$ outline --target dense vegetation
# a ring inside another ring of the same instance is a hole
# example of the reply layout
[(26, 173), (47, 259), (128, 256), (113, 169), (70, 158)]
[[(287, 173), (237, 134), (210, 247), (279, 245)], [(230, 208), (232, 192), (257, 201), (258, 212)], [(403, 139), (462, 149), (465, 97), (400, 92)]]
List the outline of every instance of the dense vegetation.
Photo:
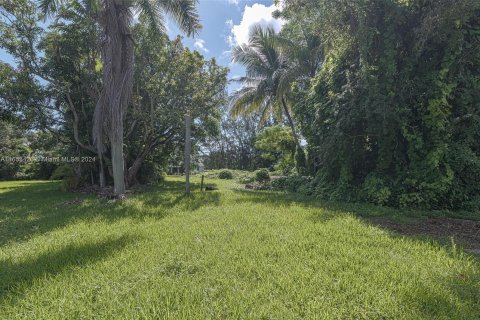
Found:
[[(113, 185), (121, 192), (121, 179), (129, 186), (158, 181), (171, 164), (181, 172), (184, 137), (184, 114), (193, 115), (194, 160), (205, 164), (208, 169), (237, 169), (253, 171), (267, 167), (274, 175), (291, 176), (291, 181), (303, 181), (301, 191), (320, 198), (350, 201), (363, 201), (397, 207), (479, 210), (480, 206), (480, 63), (480, 3), (475, 0), (285, 0), (275, 15), (287, 21), (279, 34), (269, 27), (253, 26), (249, 42), (232, 48), (232, 61), (245, 66), (245, 75), (234, 80), (243, 86), (226, 98), (227, 69), (183, 47), (180, 37), (170, 41), (161, 28), (161, 12), (170, 13), (188, 35), (200, 29), (194, 1), (184, 0), (169, 8), (166, 2), (135, 1), (115, 8), (128, 13), (134, 8), (141, 9), (138, 22), (124, 21), (127, 35), (135, 39), (130, 58), (130, 39), (123, 41), (125, 78), (130, 82), (119, 104), (105, 92), (112, 86), (105, 44), (100, 41), (109, 30), (99, 17), (109, 8), (98, 7), (97, 1), (43, 1), (40, 9), (32, 0), (20, 0), (1, 3), (0, 46), (14, 57), (17, 65), (0, 64), (0, 128), (2, 157), (51, 156), (60, 155), (94, 157), (95, 162), (61, 165), (41, 162), (31, 163), (1, 162), (0, 179), (48, 178), (58, 169), (54, 177), (70, 177), (67, 185), (73, 188), (86, 184)], [(46, 30), (39, 19), (50, 12), (52, 22)]]
[[(201, 28), (196, 0), (0, 0), (0, 52), (12, 58), (0, 63), (0, 181), (0, 206), (0, 319), (479, 319), (480, 311), (480, 215), (480, 0), (279, 0), (274, 17), (281, 19), (281, 32), (271, 26), (253, 25), (247, 42), (230, 47), (232, 62), (244, 66), (245, 75), (227, 80), (229, 69), (183, 45), (181, 36), (168, 38), (163, 22), (169, 17), (186, 36), (195, 35)], [(238, 90), (228, 93), (232, 82), (241, 84)], [(188, 178), (172, 176), (185, 172)]]
[[(480, 209), (480, 82), (480, 2), (468, 0), (417, 1), (377, 0), (354, 1), (344, 0), (291, 0), (285, 2), (284, 11), (275, 13), (289, 21), (279, 35), (268, 29), (257, 28), (252, 30), (249, 43), (233, 49), (233, 59), (245, 65), (247, 75), (239, 80), (245, 85), (232, 98), (232, 115), (260, 111), (261, 119), (290, 125), (293, 136), (298, 137), (291, 114), (307, 143), (305, 150), (297, 143), (294, 161), (297, 174), (316, 176), (304, 191), (322, 198), (355, 201), (364, 201), (399, 207), (452, 208)], [(293, 159), (292, 154), (282, 156), (282, 161)]]
[[(101, 135), (105, 143), (99, 148), (95, 130), (95, 123), (105, 84), (102, 78), (104, 66), (98, 41), (102, 28), (94, 18), (96, 9), (81, 1), (64, 2), (47, 30), (41, 26), (41, 14), (33, 1), (22, 0), (17, 2), (8, 2), (0, 4), (0, 12), (3, 18), (0, 24), (0, 46), (15, 58), (16, 66), (1, 62), (0, 67), (2, 74), (0, 89), (1, 113), (0, 136), (9, 143), (2, 144), (2, 158), (17, 157), (43, 158), (44, 157), (91, 158), (95, 160), (75, 163), (40, 161), (24, 163), (2, 161), (0, 179), (48, 179), (57, 168), (65, 174), (53, 176), (57, 178), (67, 177), (69, 187), (75, 188), (87, 184), (109, 185), (113, 183), (114, 177), (111, 148), (108, 144), (111, 126), (107, 121)], [(138, 183), (155, 182), (164, 173), (168, 160), (180, 151), (178, 147), (184, 140), (184, 114), (188, 111), (194, 119), (193, 132), (199, 142), (219, 132), (220, 108), (226, 99), (225, 85), (227, 69), (220, 66), (213, 59), (207, 61), (199, 54), (183, 47), (180, 37), (170, 41), (166, 35), (151, 26), (151, 20), (143, 17), (131, 28), (135, 43), (131, 100), (125, 109), (122, 124), (125, 129), (123, 133), (125, 180), (130, 187)]]
[(321, 68), (305, 87), (298, 85), (292, 98), (296, 116), (308, 143), (308, 155), (313, 163), (316, 177), (312, 187), (319, 196), (350, 200), (365, 200), (380, 204), (406, 207), (449, 208), (462, 208), (478, 209), (480, 205), (480, 37), (480, 3), (476, 1), (423, 1), (368, 0), (364, 1), (287, 1), (288, 5), (284, 13), (292, 22), (282, 31), (289, 35), (306, 29), (322, 39), (324, 59)]
[(191, 196), (184, 196), (182, 179), (168, 178), (165, 183), (120, 202), (60, 192), (58, 182), (0, 182), (0, 317), (8, 319), (76, 319), (85, 318), (108, 319), (192, 319), (207, 318), (218, 319), (261, 318), (389, 319), (477, 319), (480, 309), (478, 298), (480, 277), (478, 260), (455, 249), (442, 246), (432, 240), (404, 238), (372, 226), (354, 212), (368, 215), (405, 216), (404, 212), (360, 206), (343, 207), (267, 192), (253, 192), (231, 188), (230, 181), (216, 179), (219, 191), (200, 193), (197, 177)]

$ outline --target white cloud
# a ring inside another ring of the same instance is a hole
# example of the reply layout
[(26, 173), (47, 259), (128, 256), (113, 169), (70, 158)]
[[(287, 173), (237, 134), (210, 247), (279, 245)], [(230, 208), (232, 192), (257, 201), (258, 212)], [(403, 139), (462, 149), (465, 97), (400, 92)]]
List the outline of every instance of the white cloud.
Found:
[(196, 39), (196, 41), (194, 43), (194, 47), (203, 52), (208, 53), (209, 51), (205, 46), (205, 42), (204, 40), (199, 38), (200, 39)]
[(280, 31), (285, 22), (283, 19), (276, 19), (272, 17), (272, 13), (277, 10), (281, 8), (281, 6), (276, 6), (273, 4), (268, 7), (262, 4), (255, 3), (251, 6), (246, 5), (244, 10), (242, 19), (239, 25), (234, 25), (232, 20), (231, 34), (227, 37), (227, 41), (230, 45), (234, 45), (239, 44), (248, 43), (248, 38), (250, 30), (253, 25), (258, 24), (262, 26), (269, 26), (273, 27), (276, 32)]

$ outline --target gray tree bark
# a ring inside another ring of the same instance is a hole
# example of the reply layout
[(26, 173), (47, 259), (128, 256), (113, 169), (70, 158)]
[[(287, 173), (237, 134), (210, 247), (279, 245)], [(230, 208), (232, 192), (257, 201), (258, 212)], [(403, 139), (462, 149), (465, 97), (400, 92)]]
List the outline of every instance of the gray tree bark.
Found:
[(95, 110), (93, 136), (98, 152), (103, 154), (105, 150), (104, 141), (105, 132), (109, 140), (111, 148), (112, 174), (114, 181), (114, 193), (118, 198), (126, 192), (125, 183), (123, 146), (124, 136), (123, 128), (125, 112), (131, 97), (133, 84), (134, 44), (131, 33), (132, 11), (127, 1), (123, 4), (113, 0), (104, 0), (104, 10), (99, 18), (103, 29), (102, 43), (103, 81), (103, 87)]
[(190, 166), (191, 144), (191, 117), (189, 113), (185, 117), (185, 125), (186, 129), (185, 142), (185, 159), (184, 164), (185, 168), (186, 184), (185, 191), (188, 195), (190, 192)]

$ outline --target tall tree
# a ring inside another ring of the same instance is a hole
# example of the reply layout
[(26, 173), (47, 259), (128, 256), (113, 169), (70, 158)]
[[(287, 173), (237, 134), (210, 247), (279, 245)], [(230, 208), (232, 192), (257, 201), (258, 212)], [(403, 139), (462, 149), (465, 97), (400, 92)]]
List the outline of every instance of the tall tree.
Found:
[(179, 38), (170, 41), (167, 36), (160, 35), (147, 28), (142, 21), (134, 29), (137, 42), (135, 72), (135, 82), (132, 106), (128, 111), (126, 122), (126, 134), (127, 148), (126, 153), (127, 169), (127, 180), (128, 184), (134, 184), (141, 179), (144, 164), (154, 158), (158, 160), (163, 155), (163, 160), (169, 153), (164, 151), (170, 149), (172, 145), (177, 145), (183, 142), (185, 131), (183, 115), (188, 111), (194, 118), (192, 132), (197, 143), (205, 137), (214, 135), (218, 132), (219, 109), (226, 101), (225, 87), (227, 82), (227, 69), (218, 65), (214, 59), (206, 60), (197, 52), (193, 52), (183, 46)]
[(281, 82), (284, 77), (284, 71), (287, 67), (288, 63), (286, 55), (280, 49), (277, 36), (273, 28), (269, 27), (265, 28), (259, 25), (255, 25), (251, 30), (248, 44), (242, 44), (237, 46), (232, 49), (232, 58), (233, 62), (241, 64), (246, 67), (246, 75), (236, 80), (242, 84), (242, 87), (231, 95), (231, 114), (235, 116), (257, 112), (261, 113), (260, 122), (262, 124), (272, 115), (277, 121), (282, 119), (285, 114), (297, 144), (299, 144), (299, 138), (296, 132), (295, 125), (286, 99), (286, 95), (287, 86), (280, 86)]
[[(94, 142), (98, 152), (101, 156), (105, 151), (105, 136), (110, 143), (115, 195), (120, 196), (125, 193), (124, 144), (124, 119), (127, 107), (131, 99), (133, 83), (134, 49), (134, 40), (132, 35), (133, 17), (135, 9), (149, 21), (150, 26), (161, 33), (164, 29), (163, 22), (165, 14), (171, 15), (177, 22), (180, 28), (189, 35), (199, 31), (200, 25), (195, 0), (85, 0), (85, 7), (95, 12), (96, 19), (103, 31), (100, 37), (103, 74), (103, 86), (95, 109), (93, 131)], [(76, 0), (40, 0), (40, 7), (46, 15), (58, 13), (65, 4)]]

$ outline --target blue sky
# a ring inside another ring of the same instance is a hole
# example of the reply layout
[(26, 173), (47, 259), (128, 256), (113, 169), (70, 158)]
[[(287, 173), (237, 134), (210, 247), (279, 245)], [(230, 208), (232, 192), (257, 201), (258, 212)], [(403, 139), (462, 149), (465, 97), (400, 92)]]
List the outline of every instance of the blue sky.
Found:
[[(231, 46), (246, 42), (248, 38), (248, 31), (251, 26), (256, 23), (273, 26), (278, 32), (284, 22), (274, 19), (270, 14), (278, 8), (274, 5), (272, 0), (199, 0), (198, 8), (203, 28), (199, 34), (194, 38), (190, 38), (184, 37), (183, 41), (186, 46), (200, 52), (207, 58), (216, 58), (218, 63), (230, 68), (229, 78), (236, 77), (242, 75), (244, 71), (242, 67), (231, 63), (230, 52)], [(175, 38), (177, 34), (181, 34), (172, 21), (168, 20), (167, 24), (167, 28), (170, 38)], [(0, 49), (0, 60), (10, 63), (14, 62), (4, 51)], [(235, 89), (236, 85), (230, 85), (229, 90)]]
[[(254, 23), (259, 23), (263, 25), (272, 25), (278, 32), (281, 28), (283, 21), (276, 20), (270, 14), (277, 9), (272, 0), (200, 0), (198, 8), (203, 27), (199, 35), (194, 38), (184, 38), (185, 45), (202, 53), (205, 57), (210, 58), (215, 57), (218, 63), (230, 68), (229, 78), (241, 76), (244, 71), (242, 67), (231, 63), (230, 50), (232, 45), (247, 42), (249, 29)], [(180, 33), (173, 23), (169, 21), (167, 27), (169, 36), (173, 37)], [(231, 85), (228, 89), (233, 90), (237, 86)]]

